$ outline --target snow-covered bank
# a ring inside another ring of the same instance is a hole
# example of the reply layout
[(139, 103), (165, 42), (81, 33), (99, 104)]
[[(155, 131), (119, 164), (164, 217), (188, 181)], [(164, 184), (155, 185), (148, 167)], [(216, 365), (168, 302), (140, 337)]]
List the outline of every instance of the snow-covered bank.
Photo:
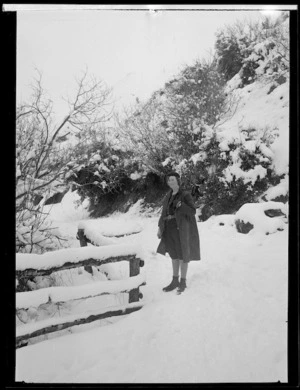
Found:
[(154, 253), (158, 244), (157, 233), (157, 218), (139, 218), (143, 223), (143, 231), (138, 234), (121, 238), (119, 242), (143, 245), (146, 254), (144, 271), (148, 285), (141, 287), (145, 307), (139, 311), (123, 317), (115, 323), (63, 336), (26, 347), (17, 350), (16, 380), (37, 383), (137, 383), (190, 383), (213, 382), (285, 382), (287, 378), (287, 285), (288, 233), (286, 224), (283, 231), (268, 235), (246, 235), (236, 232), (233, 215), (213, 217), (199, 225), (202, 261), (189, 263), (188, 288), (180, 297), (173, 292), (164, 294), (160, 289), (170, 281), (171, 273), (170, 259)]
[(268, 130), (274, 130), (275, 141), (268, 147), (261, 151), (267, 156), (272, 158), (275, 171), (280, 175), (288, 173), (289, 155), (289, 80), (281, 85), (278, 86), (270, 93), (271, 82), (265, 79), (254, 82), (241, 88), (237, 88), (241, 80), (238, 73), (227, 83), (227, 92), (232, 94), (237, 101), (237, 106), (236, 111), (232, 117), (227, 119), (224, 123), (219, 123), (218, 136), (220, 141), (223, 141), (223, 148), (229, 142), (235, 139), (241, 140), (242, 132), (247, 130), (256, 129), (258, 133), (255, 139), (254, 145), (261, 146), (261, 138), (265, 137)]

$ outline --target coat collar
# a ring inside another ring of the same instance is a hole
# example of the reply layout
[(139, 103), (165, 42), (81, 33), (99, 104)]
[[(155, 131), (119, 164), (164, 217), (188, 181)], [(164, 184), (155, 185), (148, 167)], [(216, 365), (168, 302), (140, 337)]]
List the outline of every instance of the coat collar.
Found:
[[(178, 191), (176, 195), (182, 195), (183, 191), (184, 190), (180, 187), (182, 186), (180, 186)], [(168, 193), (167, 192), (168, 195), (168, 197), (169, 199), (172, 195), (172, 189), (170, 189)]]
[[(168, 203), (171, 198), (172, 194), (172, 190), (171, 188), (167, 194), (166, 199), (166, 203)], [(180, 186), (179, 189), (176, 195), (179, 195), (177, 196), (181, 197), (183, 193), (183, 190)]]

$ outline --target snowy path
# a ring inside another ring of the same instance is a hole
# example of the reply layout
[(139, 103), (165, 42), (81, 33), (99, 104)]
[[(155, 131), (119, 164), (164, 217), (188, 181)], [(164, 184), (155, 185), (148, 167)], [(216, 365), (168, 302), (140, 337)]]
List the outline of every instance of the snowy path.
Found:
[[(147, 252), (146, 265), (141, 270), (146, 273), (147, 285), (141, 288), (146, 304), (142, 310), (123, 317), (115, 323), (60, 337), (19, 349), (16, 353), (16, 380), (28, 382), (60, 383), (139, 383), (264, 382), (287, 381), (287, 288), (288, 230), (267, 236), (250, 236), (237, 233), (232, 225), (232, 216), (223, 216), (198, 224), (200, 235), (202, 261), (190, 263), (187, 282), (189, 288), (179, 297), (175, 292), (163, 293), (160, 289), (169, 282), (171, 277), (171, 265), (169, 259), (153, 253), (158, 243), (156, 236), (157, 218), (144, 218), (144, 229), (142, 233), (124, 238), (122, 242), (140, 242)], [(219, 225), (221, 218), (225, 226)], [(76, 225), (69, 225), (74, 230)]]

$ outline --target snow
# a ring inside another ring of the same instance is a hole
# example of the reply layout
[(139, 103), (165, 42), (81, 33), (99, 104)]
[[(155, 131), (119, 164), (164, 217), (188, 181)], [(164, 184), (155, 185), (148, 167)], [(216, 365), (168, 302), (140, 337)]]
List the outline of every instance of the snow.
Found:
[[(82, 221), (78, 224), (78, 229), (84, 229), (86, 235), (90, 238), (96, 237), (100, 234), (107, 237), (112, 237), (132, 234), (140, 232), (143, 228), (141, 222), (134, 221), (130, 218), (121, 218), (116, 216), (109, 218), (104, 218), (96, 220)], [(107, 242), (116, 242), (111, 239)]]
[(172, 160), (171, 157), (166, 158), (162, 163), (163, 168), (164, 167), (169, 164)]
[(198, 161), (204, 161), (207, 156), (207, 154), (205, 152), (201, 151), (200, 152), (195, 154), (191, 156), (190, 160), (193, 161), (194, 165), (196, 165)]
[(85, 285), (70, 287), (53, 287), (45, 288), (33, 291), (24, 292), (16, 294), (16, 308), (18, 309), (22, 308), (37, 307), (48, 302), (63, 302), (76, 299), (87, 298), (105, 293), (109, 293), (112, 294), (130, 290), (142, 284), (145, 280), (144, 275), (140, 274), (140, 275), (121, 280), (96, 282)]
[(256, 165), (254, 168), (247, 171), (243, 171), (240, 167), (240, 163), (236, 163), (236, 164), (231, 165), (224, 169), (224, 176), (226, 180), (228, 183), (232, 181), (235, 175), (236, 179), (242, 178), (245, 184), (249, 183), (250, 181), (253, 185), (254, 184), (258, 177), (263, 178), (267, 175), (267, 170), (260, 165)]
[(93, 228), (93, 225), (89, 225), (86, 221), (79, 223), (78, 228), (80, 229), (84, 229), (84, 233), (87, 238), (91, 240), (93, 244), (99, 246), (116, 244), (117, 242), (116, 240), (112, 238), (106, 237), (98, 231)]
[(30, 150), (26, 158), (27, 160), (27, 161), (33, 158), (35, 158), (35, 152), (36, 154), (35, 150)]
[(267, 200), (271, 200), (282, 195), (284, 196), (287, 195), (288, 191), (289, 191), (288, 178), (286, 175), (280, 182), (279, 184), (273, 187), (271, 187), (265, 192), (265, 196)]
[(260, 144), (259, 147), (263, 155), (269, 158), (273, 159), (274, 157), (274, 152), (264, 144)]
[(44, 206), (44, 212), (49, 212), (52, 220), (61, 222), (64, 221), (68, 222), (80, 219), (88, 218), (89, 214), (88, 209), (89, 205), (89, 201), (85, 200), (81, 203), (80, 197), (77, 192), (78, 191), (73, 191), (69, 190), (64, 196), (61, 202), (57, 204), (53, 205), (48, 205)]
[(76, 263), (85, 260), (92, 258), (98, 260), (104, 260), (111, 257), (119, 257), (131, 255), (135, 255), (138, 257), (143, 258), (143, 250), (137, 245), (125, 244), (121, 245), (109, 245), (100, 247), (92, 246), (73, 248), (66, 248), (52, 252), (46, 252), (43, 254), (28, 254), (16, 253), (16, 270), (19, 271), (27, 269), (49, 269), (55, 267), (59, 267), (68, 262)]
[(236, 97), (238, 104), (235, 112), (225, 120), (223, 119), (216, 125), (217, 131), (217, 136), (222, 145), (222, 150), (227, 150), (226, 146), (229, 141), (236, 140), (240, 142), (242, 138), (241, 131), (251, 128), (258, 130), (262, 137), (266, 129), (278, 134), (273, 143), (267, 148), (263, 146), (262, 152), (264, 155), (273, 159), (273, 167), (278, 175), (280, 175), (288, 173), (289, 157), (289, 81), (277, 86), (269, 95), (270, 83), (263, 80), (258, 80), (242, 88), (238, 88), (240, 81), (239, 75), (235, 75), (227, 84), (227, 93)]
[(20, 177), (22, 173), (21, 172), (20, 167), (21, 166), (17, 165), (16, 170), (16, 178)]
[[(116, 221), (116, 229), (121, 217), (142, 223), (143, 228), (139, 233), (118, 238), (119, 245), (96, 248), (71, 248), (79, 256), (90, 251), (102, 251), (107, 247), (109, 252), (123, 245), (132, 248), (142, 245), (145, 263), (140, 276), (146, 278), (146, 285), (141, 287), (143, 309), (108, 322), (96, 321), (88, 326), (81, 325), (48, 336), (48, 340), (43, 340), (16, 350), (16, 380), (28, 383), (205, 383), (270, 382), (287, 382), (287, 305), (288, 233), (287, 224), (283, 224), (283, 230), (265, 236), (265, 230), (258, 225), (256, 234), (242, 234), (237, 232), (234, 221), (237, 216), (249, 221), (255, 215), (260, 219), (265, 207), (284, 208), (282, 203), (268, 202), (254, 209), (248, 206), (241, 209), (239, 214), (215, 216), (204, 222), (198, 223), (201, 249), (201, 261), (190, 262), (187, 279), (187, 290), (179, 296), (174, 292), (164, 293), (161, 288), (169, 283), (172, 275), (170, 258), (155, 253), (159, 241), (156, 235), (157, 231), (158, 214), (153, 211), (150, 215), (141, 213), (141, 200), (125, 214), (118, 213), (102, 220)], [(77, 231), (78, 223), (70, 215), (70, 222), (62, 221), (58, 223), (68, 238)], [(97, 289), (101, 282), (92, 282), (90, 286), (70, 287), (70, 298), (77, 295), (76, 289)], [(22, 334), (28, 327), (35, 329), (43, 325), (37, 321), (18, 327), (17, 334)], [(103, 312), (103, 307), (91, 302), (88, 307), (94, 314)], [(43, 319), (50, 324), (63, 322), (62, 318)], [(73, 311), (65, 319), (79, 318), (81, 313)]]
[[(66, 322), (66, 318), (62, 317), (58, 317), (60, 318), (42, 320), (34, 323), (30, 323), (23, 326), (18, 327), (16, 331), (16, 337), (20, 336), (37, 331), (46, 327), (55, 325), (62, 324)], [(107, 310), (106, 308), (102, 310), (87, 310), (79, 314), (73, 315), (68, 315), (67, 321), (71, 322), (91, 315), (98, 315), (106, 312)], [(135, 302), (130, 304), (129, 304), (118, 307), (118, 309), (124, 310), (128, 307), (135, 307), (141, 304)]]
[(98, 169), (101, 170), (105, 171), (106, 172), (110, 172), (110, 169), (103, 163), (99, 164), (99, 165)]
[(224, 151), (228, 151), (230, 150), (228, 144), (228, 140), (224, 139), (222, 139), (224, 140), (220, 142), (219, 145), (220, 150)]
[(239, 86), (242, 81), (240, 76), (238, 73), (233, 77), (227, 83), (225, 92), (228, 94), (239, 87)]
[(135, 172), (131, 174), (130, 177), (132, 180), (137, 180), (141, 178), (142, 176), (140, 173), (136, 172)]
[(258, 232), (262, 234), (266, 234), (275, 233), (279, 229), (284, 229), (286, 221), (282, 218), (278, 217), (269, 217), (263, 212), (271, 209), (280, 210), (288, 216), (287, 207), (284, 203), (278, 202), (266, 202), (264, 203), (249, 203), (245, 204), (239, 209), (235, 215), (235, 220), (241, 220), (246, 223), (251, 223), (254, 227), (249, 234), (255, 234)]
[[(271, 164), (270, 167), (279, 176), (283, 175), (287, 178), (289, 167), (289, 80), (272, 90), (270, 89), (271, 83), (266, 78), (262, 78), (242, 88), (239, 87), (241, 81), (239, 75), (235, 75), (227, 84), (226, 89), (230, 100), (237, 102), (232, 105), (232, 111), (231, 116), (227, 114), (227, 118), (222, 118), (216, 126), (216, 132), (220, 147), (221, 152), (229, 151), (229, 143), (237, 145), (235, 150), (230, 151), (232, 163), (223, 170), (224, 180), (228, 185), (234, 178), (238, 179), (241, 178), (245, 184), (249, 183), (254, 184), (258, 178), (262, 179), (266, 177), (267, 171), (263, 166), (258, 164), (252, 169), (245, 172), (241, 168), (242, 162), (240, 156), (240, 150), (246, 150), (253, 154), (258, 150), (261, 154), (259, 158), (260, 163), (266, 162)], [(281, 186), (280, 191), (285, 191)], [(224, 160), (227, 157), (223, 155)]]
[(100, 161), (101, 159), (101, 158), (100, 154), (97, 154), (93, 155), (90, 159), (90, 163), (97, 161)]
[(255, 140), (250, 140), (252, 141), (248, 141), (244, 142), (243, 146), (248, 150), (249, 150), (249, 151), (254, 153), (256, 149), (257, 141)]

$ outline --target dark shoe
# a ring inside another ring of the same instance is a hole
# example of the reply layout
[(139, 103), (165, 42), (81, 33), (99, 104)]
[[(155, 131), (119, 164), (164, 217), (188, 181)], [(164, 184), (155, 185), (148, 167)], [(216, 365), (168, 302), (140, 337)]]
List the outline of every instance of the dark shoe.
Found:
[(186, 283), (186, 279), (181, 279), (179, 285), (177, 289), (177, 293), (180, 294), (187, 288)]
[(173, 290), (177, 288), (179, 285), (178, 277), (173, 277), (173, 279), (171, 283), (167, 286), (163, 288), (163, 291), (168, 292)]

